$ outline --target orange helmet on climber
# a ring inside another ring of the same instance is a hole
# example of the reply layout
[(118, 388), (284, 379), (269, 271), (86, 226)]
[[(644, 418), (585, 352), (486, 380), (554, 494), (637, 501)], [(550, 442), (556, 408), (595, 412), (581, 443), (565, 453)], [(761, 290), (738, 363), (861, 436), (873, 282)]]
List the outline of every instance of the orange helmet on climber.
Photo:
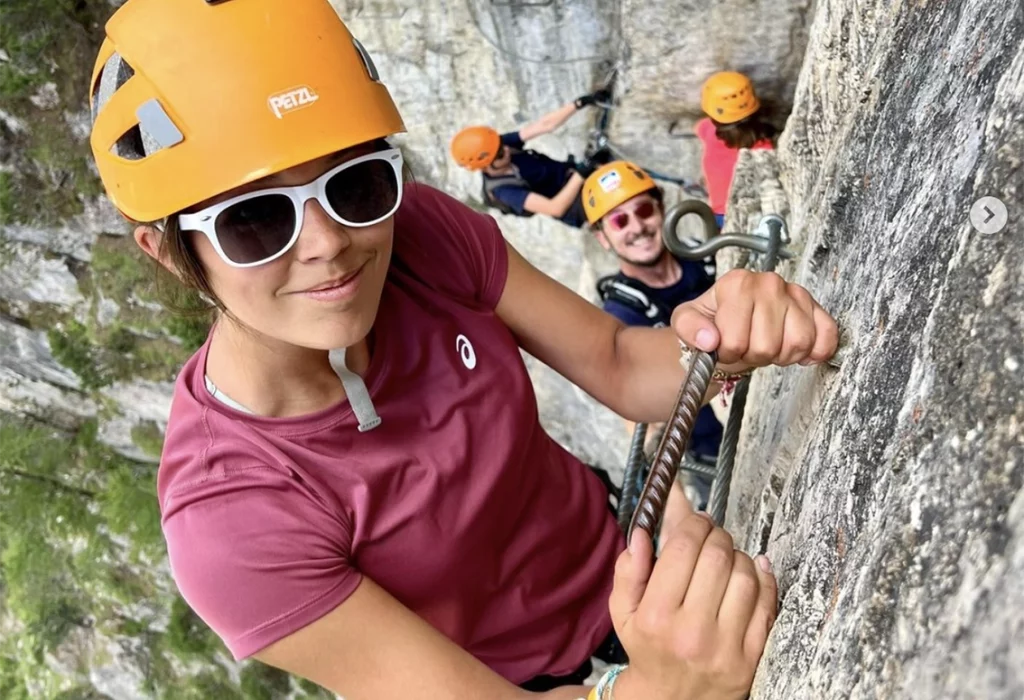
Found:
[(619, 160), (603, 165), (592, 173), (583, 184), (583, 205), (589, 224), (595, 224), (609, 212), (625, 202), (642, 193), (657, 189), (657, 185), (645, 171), (633, 163)]
[(470, 126), (457, 133), (453, 138), (450, 145), (451, 154), (456, 163), (465, 168), (476, 171), (484, 168), (492, 163), (497, 155), (501, 144), (500, 136), (496, 130), (486, 126)]
[(760, 104), (750, 78), (739, 72), (725, 71), (713, 74), (705, 82), (702, 89), (701, 102), (702, 111), (719, 124), (732, 124), (747, 118), (759, 110)]

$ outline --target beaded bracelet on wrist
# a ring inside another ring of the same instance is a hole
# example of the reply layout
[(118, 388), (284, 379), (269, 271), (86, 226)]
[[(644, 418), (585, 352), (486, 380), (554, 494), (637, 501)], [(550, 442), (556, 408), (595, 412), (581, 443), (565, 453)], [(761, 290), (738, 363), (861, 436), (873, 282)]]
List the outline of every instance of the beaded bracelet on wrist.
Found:
[[(748, 376), (752, 373), (753, 367), (739, 372), (727, 372), (716, 367), (713, 371), (711, 381), (724, 384), (730, 388), (741, 379)], [(689, 368), (694, 350), (681, 341), (679, 342), (681, 353), (680, 364), (684, 369)]]

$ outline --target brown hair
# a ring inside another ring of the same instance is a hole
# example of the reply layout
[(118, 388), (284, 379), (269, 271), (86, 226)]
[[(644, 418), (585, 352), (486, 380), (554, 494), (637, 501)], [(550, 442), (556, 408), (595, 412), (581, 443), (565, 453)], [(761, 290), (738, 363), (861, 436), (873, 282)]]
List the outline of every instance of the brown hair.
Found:
[(716, 128), (716, 136), (724, 142), (730, 148), (735, 149), (750, 148), (760, 141), (770, 141), (774, 147), (780, 129), (775, 125), (773, 116), (778, 110), (777, 106), (769, 100), (762, 100), (761, 105), (758, 111), (742, 120), (731, 124), (723, 124), (711, 119)]
[(749, 118), (732, 124), (720, 124), (716, 122), (716, 136), (733, 149), (751, 148), (758, 142), (766, 140), (771, 142), (774, 147), (778, 129), (770, 123), (760, 120), (756, 114)]
[(160, 260), (168, 260), (173, 268), (173, 273), (158, 264), (156, 285), (160, 301), (174, 313), (191, 316), (210, 313), (215, 309), (221, 312), (226, 312), (226, 308), (213, 291), (206, 272), (197, 256), (192, 240), (179, 226), (178, 214), (173, 214), (160, 224), (152, 224), (162, 232), (158, 255)]

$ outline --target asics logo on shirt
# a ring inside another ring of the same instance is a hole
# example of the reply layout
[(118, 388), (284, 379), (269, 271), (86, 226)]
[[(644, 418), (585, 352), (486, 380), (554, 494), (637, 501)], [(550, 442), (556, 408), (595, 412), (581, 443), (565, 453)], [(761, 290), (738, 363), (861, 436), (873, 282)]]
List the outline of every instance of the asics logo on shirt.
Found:
[(464, 365), (468, 369), (473, 370), (476, 366), (477, 362), (474, 349), (468, 338), (461, 334), (456, 337), (456, 349)]

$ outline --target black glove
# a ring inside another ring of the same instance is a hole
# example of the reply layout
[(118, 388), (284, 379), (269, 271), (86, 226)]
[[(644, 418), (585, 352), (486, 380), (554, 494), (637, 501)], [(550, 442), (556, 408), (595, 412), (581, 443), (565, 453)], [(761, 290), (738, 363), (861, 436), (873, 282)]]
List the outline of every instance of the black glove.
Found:
[(612, 98), (611, 92), (607, 89), (600, 89), (600, 90), (578, 97), (574, 102), (576, 108), (578, 109), (600, 103), (609, 103)]
[(588, 159), (581, 161), (577, 161), (571, 154), (568, 159), (568, 163), (582, 178), (586, 179), (596, 170), (598, 166)]

